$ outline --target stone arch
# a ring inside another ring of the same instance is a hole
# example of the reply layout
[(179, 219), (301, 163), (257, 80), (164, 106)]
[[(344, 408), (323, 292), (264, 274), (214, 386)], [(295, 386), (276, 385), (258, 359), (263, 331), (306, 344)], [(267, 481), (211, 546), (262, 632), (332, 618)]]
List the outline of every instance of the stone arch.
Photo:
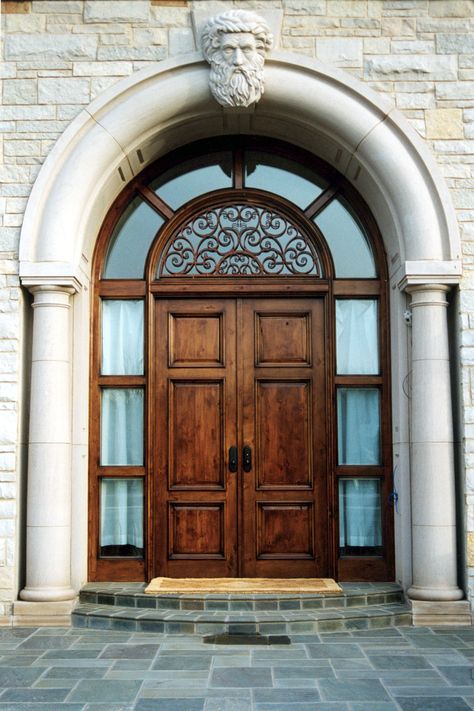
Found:
[(211, 97), (208, 86), (208, 66), (198, 54), (145, 69), (119, 82), (90, 104), (69, 126), (42, 167), (28, 202), (20, 243), (20, 274), (24, 279), (45, 277), (80, 278), (82, 254), (89, 261), (100, 225), (109, 205), (124, 185), (147, 164), (172, 148), (198, 138), (228, 133), (249, 132), (280, 138), (293, 142), (321, 156), (346, 176), (364, 197), (379, 224), (393, 272), (399, 270), (401, 277), (420, 267), (424, 273), (457, 274), (460, 250), (458, 233), (449, 195), (433, 159), (408, 123), (388, 102), (357, 81), (319, 63), (275, 52), (266, 64), (266, 92), (254, 110), (225, 111)]
[[(266, 60), (266, 92), (255, 108), (226, 111), (212, 99), (208, 85), (208, 66), (197, 53), (143, 70), (117, 83), (84, 109), (63, 134), (42, 167), (28, 201), (20, 241), (20, 278), (35, 294), (28, 495), (26, 587), (21, 594), (23, 600), (38, 602), (69, 601), (86, 578), (87, 476), (87, 401), (89, 313), (87, 296), (92, 254), (101, 223), (116, 196), (145, 166), (176, 147), (198, 139), (218, 135), (248, 133), (283, 139), (315, 153), (343, 173), (367, 202), (383, 235), (393, 287), (411, 286), (415, 320), (437, 324), (432, 340), (421, 344), (423, 366), (419, 377), (420, 413), (437, 411), (436, 387), (426, 395), (422, 388), (428, 360), (439, 362), (440, 343), (447, 347), (445, 286), (460, 281), (460, 244), (454, 213), (447, 188), (434, 161), (422, 141), (390, 103), (354, 79), (315, 61), (275, 52)], [(399, 565), (396, 577), (408, 586), (412, 581), (411, 561), (413, 551), (413, 597), (430, 600), (454, 600), (463, 595), (456, 586), (452, 427), (451, 408), (434, 424), (426, 417), (420, 432), (412, 425), (408, 436), (408, 405), (401, 391), (408, 370), (403, 316), (406, 295), (396, 291), (392, 300), (394, 451), (400, 465), (402, 487), (410, 489), (409, 440), (421, 443), (416, 451), (424, 480), (412, 494), (421, 494), (435, 460), (443, 467), (434, 495), (444, 506), (420, 507), (422, 514), (410, 526), (409, 495), (404, 492), (403, 515), (397, 526)], [(443, 401), (450, 402), (448, 358), (439, 371), (433, 366), (433, 382), (445, 384)], [(443, 549), (441, 568), (430, 559), (430, 551)], [(66, 318), (72, 292), (78, 292), (73, 303), (74, 318)], [(72, 322), (74, 330), (72, 352), (67, 330)], [(433, 459), (432, 437), (441, 447)], [(48, 406), (41, 394), (50, 386)], [(52, 565), (51, 544), (58, 549)], [(54, 457), (54, 468), (45, 466)], [(71, 491), (75, 504), (71, 512)]]

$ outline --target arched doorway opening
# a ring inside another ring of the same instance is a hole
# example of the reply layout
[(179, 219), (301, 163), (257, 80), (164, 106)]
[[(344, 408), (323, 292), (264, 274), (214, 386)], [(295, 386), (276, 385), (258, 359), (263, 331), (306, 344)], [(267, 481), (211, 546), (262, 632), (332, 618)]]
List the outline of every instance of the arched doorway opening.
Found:
[(342, 580), (391, 580), (393, 576), (393, 531), (390, 426), (387, 267), (380, 234), (366, 205), (340, 174), (324, 162), (288, 144), (267, 139), (237, 136), (188, 145), (148, 168), (125, 189), (110, 210), (99, 237), (94, 262), (94, 362), (92, 367), (90, 461), (90, 579), (139, 580), (158, 575), (185, 577), (302, 577), (335, 576)]
[[(452, 414), (445, 293), (460, 280), (460, 245), (453, 208), (440, 171), (420, 139), (391, 105), (353, 78), (304, 58), (274, 51), (265, 64), (266, 89), (256, 111), (244, 115), (223, 111), (213, 101), (208, 89), (208, 67), (197, 53), (144, 69), (110, 88), (71, 123), (42, 166), (27, 205), (20, 240), (20, 279), (34, 295), (33, 361), (30, 401), (26, 583), (19, 597), (33, 604), (72, 600), (87, 577), (88, 398), (91, 264), (98, 232), (108, 210), (121, 191), (143, 168), (175, 147), (200, 138), (235, 133), (283, 138), (320, 156), (347, 178), (367, 203), (381, 230), (389, 269), (392, 394), (392, 441), (400, 504), (395, 514), (396, 577), (414, 598), (433, 601), (458, 600), (463, 594), (457, 585)], [(413, 322), (410, 340), (403, 315), (411, 299)], [(412, 385), (412, 409), (403, 385), (409, 371)], [(53, 382), (57, 396), (45, 400), (44, 391)], [(437, 388), (423, 387), (428, 370)], [(439, 411), (440, 387), (446, 407)]]

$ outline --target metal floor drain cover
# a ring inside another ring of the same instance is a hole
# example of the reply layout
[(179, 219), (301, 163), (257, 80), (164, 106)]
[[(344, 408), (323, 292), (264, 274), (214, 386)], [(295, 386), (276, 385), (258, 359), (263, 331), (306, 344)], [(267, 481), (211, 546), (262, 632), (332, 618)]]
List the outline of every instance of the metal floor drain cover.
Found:
[(250, 634), (241, 634), (237, 633), (231, 634), (227, 633), (217, 635), (207, 636), (203, 638), (204, 643), (212, 644), (229, 645), (290, 645), (291, 641), (289, 637), (284, 635), (272, 635)]

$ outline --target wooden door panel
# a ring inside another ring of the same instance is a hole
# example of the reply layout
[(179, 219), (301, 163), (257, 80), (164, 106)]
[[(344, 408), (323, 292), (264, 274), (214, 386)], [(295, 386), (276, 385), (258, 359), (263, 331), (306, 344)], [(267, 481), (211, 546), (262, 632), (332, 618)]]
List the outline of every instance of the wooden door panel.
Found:
[(264, 381), (256, 379), (256, 411), (255, 415), (256, 431), (256, 485), (258, 489), (312, 487), (312, 450), (311, 395), (312, 385), (311, 381)]
[(192, 503), (183, 504), (179, 503), (169, 503), (169, 559), (175, 559), (184, 558), (188, 559), (195, 558), (225, 558), (224, 513), (224, 502), (212, 504)]
[(170, 380), (168, 405), (170, 414), (169, 447), (169, 489), (190, 489), (225, 488), (224, 456), (224, 384), (223, 380), (210, 382), (178, 380)]
[(284, 299), (250, 299), (243, 301), (240, 320), (240, 380), (242, 388), (242, 445), (251, 447), (253, 455), (253, 465), (250, 471), (243, 473), (243, 508), (242, 575), (270, 577), (314, 577), (327, 575), (328, 546), (327, 475), (326, 436), (327, 414), (324, 299), (288, 298)]
[(224, 339), (222, 314), (190, 313), (169, 313), (170, 367), (198, 367), (224, 365), (224, 355), (223, 351)]
[(274, 314), (256, 313), (255, 318), (256, 353), (256, 365), (311, 365), (310, 315), (308, 313)]
[(155, 340), (156, 368), (152, 418), (154, 429), (154, 504), (151, 516), (155, 534), (155, 566), (152, 574), (174, 577), (221, 577), (237, 575), (237, 474), (229, 472), (227, 452), (237, 443), (236, 390), (236, 305), (234, 300), (218, 299), (200, 300), (156, 299)]
[(259, 502), (257, 513), (257, 528), (258, 534), (257, 559), (261, 560), (268, 559), (313, 559), (314, 553), (314, 540), (313, 523), (314, 517), (313, 506), (311, 502), (280, 503), (268, 502)]

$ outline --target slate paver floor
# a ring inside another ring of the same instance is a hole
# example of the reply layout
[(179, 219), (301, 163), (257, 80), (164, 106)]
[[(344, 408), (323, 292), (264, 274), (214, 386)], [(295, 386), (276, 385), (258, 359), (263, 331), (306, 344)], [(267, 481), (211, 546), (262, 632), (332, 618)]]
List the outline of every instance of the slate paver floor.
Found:
[(211, 645), (196, 637), (67, 628), (0, 628), (0, 711), (472, 711), (474, 707), (474, 628), (411, 628), (407, 627), (376, 630), (293, 636), (288, 646)]

